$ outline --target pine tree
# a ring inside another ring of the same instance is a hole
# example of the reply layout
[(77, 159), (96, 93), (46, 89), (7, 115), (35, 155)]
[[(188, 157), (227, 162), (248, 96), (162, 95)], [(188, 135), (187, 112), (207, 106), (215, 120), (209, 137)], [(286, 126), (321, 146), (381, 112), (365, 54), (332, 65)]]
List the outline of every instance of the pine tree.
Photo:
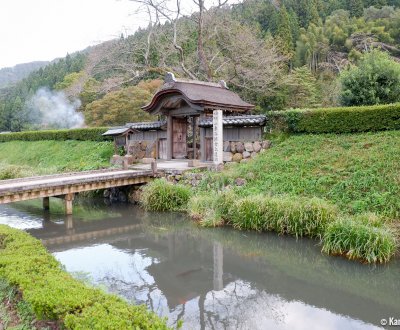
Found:
[(361, 0), (349, 0), (348, 3), (348, 9), (352, 17), (359, 17), (363, 15), (363, 1)]
[(282, 6), (279, 13), (279, 18), (278, 33), (278, 37), (281, 41), (282, 42), (283, 50), (286, 54), (291, 55), (293, 52), (293, 40), (290, 23), (289, 19), (289, 15), (287, 11), (285, 6)]

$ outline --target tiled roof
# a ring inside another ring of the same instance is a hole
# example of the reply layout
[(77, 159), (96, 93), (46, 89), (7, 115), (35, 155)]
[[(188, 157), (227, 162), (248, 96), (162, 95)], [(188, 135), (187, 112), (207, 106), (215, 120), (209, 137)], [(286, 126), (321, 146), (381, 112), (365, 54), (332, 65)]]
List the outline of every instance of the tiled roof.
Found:
[(106, 136), (112, 136), (121, 135), (125, 133), (131, 129), (128, 127), (115, 127), (108, 130), (104, 133), (101, 135)]
[(132, 123), (128, 123), (125, 125), (135, 130), (143, 131), (150, 130), (154, 130), (161, 129), (163, 125), (167, 124), (166, 123), (166, 121), (157, 121), (153, 122), (146, 122)]
[(191, 80), (175, 79), (172, 75), (172, 78), (168, 79), (159, 91), (154, 96), (151, 102), (142, 108), (146, 111), (151, 112), (156, 109), (160, 101), (161, 101), (166, 97), (172, 95), (181, 94), (185, 100), (193, 104), (209, 109), (217, 109), (244, 112), (254, 109), (254, 105), (248, 103), (242, 100), (239, 95), (228, 89), (223, 81), (219, 83), (213, 83)]
[[(262, 126), (265, 124), (266, 120), (266, 116), (262, 115), (245, 115), (241, 116), (233, 116), (223, 117), (223, 125), (226, 126)], [(211, 127), (213, 126), (213, 122), (212, 117), (207, 117), (209, 118), (201, 119), (199, 122), (199, 127)]]

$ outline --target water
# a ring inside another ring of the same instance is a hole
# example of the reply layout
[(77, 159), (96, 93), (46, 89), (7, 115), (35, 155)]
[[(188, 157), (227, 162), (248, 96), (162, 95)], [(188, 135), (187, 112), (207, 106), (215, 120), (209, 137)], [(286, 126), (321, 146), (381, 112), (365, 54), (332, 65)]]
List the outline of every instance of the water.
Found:
[(125, 205), (106, 206), (90, 201), (75, 208), (73, 217), (62, 216), (60, 203), (51, 200), (52, 213), (48, 215), (41, 210), (39, 201), (0, 206), (0, 222), (24, 229), (44, 242), (57, 259), (75, 276), (88, 280), (135, 303), (143, 303), (159, 315), (168, 317), (170, 325), (175, 325), (179, 319), (184, 321), (184, 329), (379, 329), (381, 319), (391, 317), (400, 318), (400, 284), (399, 280), (400, 264), (398, 258), (385, 266), (372, 267), (342, 259), (322, 255), (316, 241), (307, 239), (299, 240), (289, 237), (280, 237), (274, 234), (261, 234), (235, 231), (230, 229), (201, 229), (194, 225), (183, 215), (147, 213), (133, 206)]

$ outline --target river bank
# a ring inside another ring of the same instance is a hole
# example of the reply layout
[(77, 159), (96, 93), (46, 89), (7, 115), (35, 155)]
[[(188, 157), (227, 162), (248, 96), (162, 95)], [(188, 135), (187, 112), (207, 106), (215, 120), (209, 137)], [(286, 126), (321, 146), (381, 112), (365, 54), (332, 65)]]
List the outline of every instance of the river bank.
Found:
[[(300, 329), (306, 321), (309, 329), (320, 329), (329, 324), (332, 329), (378, 329), (380, 319), (397, 313), (399, 301), (397, 275), (399, 271), (399, 260), (395, 259), (387, 265), (364, 265), (341, 258), (334, 258), (321, 254), (316, 241), (308, 238), (296, 239), (271, 233), (245, 232), (228, 228), (200, 228), (183, 213), (169, 212), (147, 212), (137, 206), (125, 204), (102, 205), (102, 201), (79, 201), (80, 214), (73, 214), (72, 221), (61, 213), (44, 216), (39, 199), (33, 203), (24, 202), (0, 206), (0, 222), (15, 225), (42, 241), (58, 261), (74, 276), (122, 297), (131, 303), (145, 305), (160, 316), (167, 317), (169, 326), (175, 327), (179, 320), (183, 321), (183, 329), (236, 328), (267, 329)], [(98, 215), (94, 220), (90, 216), (94, 210)]]
[(323, 251), (328, 254), (339, 255), (369, 263), (386, 262), (398, 251), (400, 200), (399, 176), (400, 166), (396, 156), (400, 151), (400, 131), (390, 131), (388, 132), (352, 134), (291, 135), (275, 140), (272, 148), (251, 160), (240, 164), (230, 164), (221, 172), (206, 172), (194, 185), (190, 178), (180, 178), (179, 185), (157, 182), (148, 186), (145, 190), (142, 202), (147, 210), (181, 210), (186, 211), (203, 226), (214, 226), (229, 225), (241, 230), (274, 231), (280, 234), (315, 237), (323, 241)]

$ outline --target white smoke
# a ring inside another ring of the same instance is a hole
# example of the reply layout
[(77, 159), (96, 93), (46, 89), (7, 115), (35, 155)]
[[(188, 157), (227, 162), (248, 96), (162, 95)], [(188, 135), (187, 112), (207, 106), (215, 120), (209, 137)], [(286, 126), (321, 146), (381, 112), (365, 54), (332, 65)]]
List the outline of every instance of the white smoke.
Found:
[(82, 114), (77, 111), (81, 104), (80, 100), (76, 99), (70, 100), (66, 97), (64, 93), (59, 91), (52, 91), (47, 88), (40, 88), (28, 103), (28, 107), (30, 114), (33, 123), (37, 124), (43, 128), (78, 128), (84, 126), (84, 118)]

